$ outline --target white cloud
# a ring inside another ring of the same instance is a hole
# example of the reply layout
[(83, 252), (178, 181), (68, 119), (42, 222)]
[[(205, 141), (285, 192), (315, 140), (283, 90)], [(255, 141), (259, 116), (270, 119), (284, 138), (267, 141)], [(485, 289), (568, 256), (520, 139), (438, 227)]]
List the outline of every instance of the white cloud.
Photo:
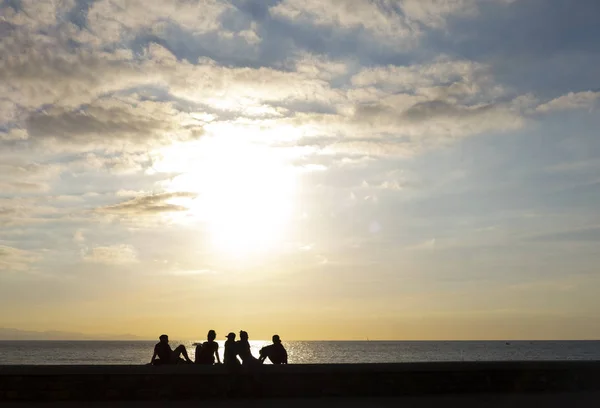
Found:
[(114, 245), (110, 246), (100, 246), (85, 250), (82, 254), (83, 261), (103, 264), (118, 265), (130, 264), (139, 262), (136, 249), (129, 245)]
[(195, 34), (203, 33), (221, 28), (219, 19), (222, 13), (231, 8), (230, 2), (215, 0), (173, 0), (169, 1), (155, 0), (99, 0), (94, 2), (88, 13), (89, 28), (92, 32), (105, 41), (118, 42), (122, 40), (124, 36), (131, 36), (143, 29), (149, 29), (154, 34), (158, 34), (170, 23), (176, 24)]
[(80, 244), (84, 242), (85, 242), (85, 237), (84, 232), (80, 229), (76, 231), (73, 236), (73, 241), (76, 243)]
[(345, 29), (352, 29), (361, 28), (381, 38), (394, 39), (396, 44), (409, 44), (416, 33), (415, 28), (411, 26), (405, 17), (395, 11), (393, 7), (396, 2), (388, 0), (376, 2), (368, 1), (342, 0), (331, 0), (327, 1), (315, 0), (285, 0), (270, 9), (271, 15), (291, 20), (301, 20), (310, 21), (317, 25), (333, 26)]
[(503, 89), (494, 82), (489, 66), (472, 61), (464, 60), (454, 60), (441, 55), (435, 62), (427, 64), (418, 64), (406, 66), (397, 66), (389, 65), (363, 69), (352, 77), (353, 85), (369, 89), (374, 88), (390, 93), (407, 92), (404, 96), (419, 95), (429, 99), (472, 98), (487, 98), (500, 96), (504, 93)]
[(65, 169), (61, 164), (54, 164), (24, 163), (18, 161), (14, 161), (7, 157), (0, 157), (5, 162), (0, 164), (0, 192), (9, 193), (31, 193), (47, 191), (50, 189), (50, 185), (61, 173)]
[(4, 272), (5, 271), (11, 272), (12, 271), (26, 271), (30, 269), (32, 263), (40, 259), (34, 253), (5, 245), (0, 245), (0, 271)]
[(397, 2), (406, 16), (412, 20), (417, 21), (427, 26), (439, 28), (445, 26), (445, 21), (447, 17), (452, 15), (473, 16), (477, 14), (478, 8), (478, 0), (405, 0)]
[(595, 105), (597, 100), (600, 99), (600, 92), (586, 91), (588, 92), (581, 92), (575, 93), (571, 92), (554, 99), (537, 107), (537, 112), (546, 113), (554, 111), (581, 109), (592, 109)]
[(118, 50), (113, 52), (93, 51), (85, 48), (70, 52), (67, 43), (53, 37), (21, 32), (17, 32), (0, 42), (0, 54), (4, 56), (0, 61), (0, 92), (6, 100), (25, 109), (35, 109), (43, 105), (49, 104), (66, 108), (74, 108), (93, 101), (100, 95), (107, 94), (138, 85), (150, 83), (157, 80), (148, 72), (142, 76), (130, 50)]
[(331, 88), (328, 82), (307, 75), (301, 72), (289, 72), (271, 68), (229, 67), (220, 65), (214, 60), (203, 58), (196, 64), (178, 60), (166, 49), (157, 45), (151, 45), (148, 50), (148, 58), (152, 60), (152, 72), (159, 72), (174, 95), (197, 102), (201, 102), (219, 109), (244, 112), (245, 109), (259, 105), (265, 102), (276, 102), (300, 100), (330, 103), (341, 99), (342, 93)]
[(5, 132), (0, 131), (0, 141), (12, 142), (19, 141), (27, 140), (28, 138), (28, 134), (26, 130), (24, 129), (17, 128), (13, 128)]
[(319, 55), (307, 53), (299, 53), (294, 60), (293, 64), (297, 72), (312, 78), (317, 78), (325, 80), (330, 80), (344, 75), (348, 73), (348, 64), (343, 61), (332, 60), (322, 55)]
[(405, 250), (414, 251), (425, 251), (434, 250), (436, 247), (436, 240), (437, 239), (433, 238), (410, 246), (404, 248)]
[(250, 29), (240, 31), (237, 35), (245, 40), (248, 44), (253, 45), (259, 44), (262, 40), (258, 34), (257, 32), (258, 28), (258, 26), (256, 22), (252, 22), (249, 28)]
[(329, 26), (345, 29), (362, 29), (393, 46), (411, 46), (416, 44), (414, 40), (422, 34), (422, 26), (433, 28), (443, 28), (446, 24), (446, 19), (451, 16), (473, 17), (477, 15), (480, 2), (492, 2), (509, 4), (512, 0), (383, 0), (367, 1), (345, 0), (285, 0), (270, 9), (272, 15), (281, 18), (298, 21), (309, 21), (316, 25)]
[(30, 29), (38, 29), (53, 26), (61, 22), (59, 17), (72, 8), (75, 4), (75, 0), (48, 1), (29, 0), (22, 0), (13, 3), (20, 8), (15, 9), (5, 2), (4, 7), (0, 7), (3, 20), (13, 25)]

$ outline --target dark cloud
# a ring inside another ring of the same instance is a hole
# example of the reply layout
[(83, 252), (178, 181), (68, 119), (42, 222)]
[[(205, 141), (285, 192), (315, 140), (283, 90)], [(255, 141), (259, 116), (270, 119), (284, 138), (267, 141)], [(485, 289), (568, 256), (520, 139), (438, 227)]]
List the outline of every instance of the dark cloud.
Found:
[(87, 19), (89, 10), (92, 6), (95, 0), (75, 0), (75, 4), (73, 8), (67, 13), (66, 19), (67, 19), (81, 29), (85, 29), (87, 25)]
[(134, 198), (115, 205), (107, 206), (99, 209), (100, 212), (133, 215), (152, 215), (160, 213), (184, 211), (188, 210), (184, 206), (168, 203), (167, 201), (177, 198), (195, 198), (196, 194), (188, 192), (179, 192), (175, 193), (162, 193), (139, 197)]
[(586, 91), (600, 83), (600, 74), (598, 70), (583, 68), (597, 66), (600, 62), (600, 26), (596, 20), (600, 12), (600, 3), (595, 0), (581, 0), (575, 2), (571, 0), (528, 0), (511, 2), (508, 6), (491, 2), (483, 3), (476, 19), (450, 19), (446, 32), (430, 31), (423, 45), (432, 52), (442, 52), (477, 61), (485, 61), (491, 63), (495, 75), (501, 82), (527, 92), (532, 91), (549, 98), (572, 91)]
[(118, 146), (128, 143), (139, 145), (159, 143), (169, 143), (179, 140), (187, 140), (199, 137), (203, 129), (199, 126), (183, 126), (178, 123), (183, 114), (173, 108), (170, 104), (150, 101), (125, 103), (119, 100), (107, 99), (91, 105), (83, 106), (75, 110), (54, 109), (35, 113), (28, 117), (25, 123), (27, 130), (32, 141), (42, 141), (55, 140), (60, 141), (59, 148), (74, 145)]

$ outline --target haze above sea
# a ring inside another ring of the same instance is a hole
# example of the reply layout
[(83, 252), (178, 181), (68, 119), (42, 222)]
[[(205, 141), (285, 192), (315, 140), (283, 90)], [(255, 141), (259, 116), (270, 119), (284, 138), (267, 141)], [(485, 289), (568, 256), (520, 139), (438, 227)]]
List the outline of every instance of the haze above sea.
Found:
[[(288, 351), (290, 364), (347, 363), (384, 363), (450, 361), (502, 361), (525, 360), (529, 361), (568, 360), (600, 360), (600, 341), (399, 341), (283, 341)], [(0, 365), (28, 365), (32, 364), (55, 365), (92, 365), (117, 364), (134, 365), (147, 364), (150, 360), (155, 341), (0, 341)], [(194, 358), (194, 342), (171, 340), (172, 348), (182, 343), (187, 347), (190, 357)], [(269, 343), (268, 341), (251, 341), (253, 355), (257, 356), (260, 348)], [(223, 342), (220, 341), (219, 353), (223, 353)]]

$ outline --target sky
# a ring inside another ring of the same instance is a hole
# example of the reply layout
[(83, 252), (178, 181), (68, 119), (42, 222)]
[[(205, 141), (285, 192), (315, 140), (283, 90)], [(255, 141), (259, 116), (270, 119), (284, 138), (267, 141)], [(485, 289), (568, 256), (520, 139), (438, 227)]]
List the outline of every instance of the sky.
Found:
[(202, 338), (210, 328), (222, 334), (243, 329), (259, 340), (278, 332), (284, 340), (599, 339), (600, 250), (600, 69), (600, 3), (596, 0), (15, 0), (0, 0), (0, 327), (39, 331), (56, 330), (95, 334), (130, 334), (152, 339), (165, 332), (173, 338)]

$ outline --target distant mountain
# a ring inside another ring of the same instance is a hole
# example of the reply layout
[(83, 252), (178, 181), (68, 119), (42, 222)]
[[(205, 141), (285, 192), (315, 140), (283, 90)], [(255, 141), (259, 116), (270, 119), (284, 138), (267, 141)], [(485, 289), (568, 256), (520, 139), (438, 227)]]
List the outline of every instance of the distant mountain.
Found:
[(40, 332), (36, 331), (30, 331), (11, 328), (0, 328), (0, 340), (142, 340), (141, 337), (129, 334), (113, 335), (90, 335), (76, 332), (54, 331), (44, 331)]

